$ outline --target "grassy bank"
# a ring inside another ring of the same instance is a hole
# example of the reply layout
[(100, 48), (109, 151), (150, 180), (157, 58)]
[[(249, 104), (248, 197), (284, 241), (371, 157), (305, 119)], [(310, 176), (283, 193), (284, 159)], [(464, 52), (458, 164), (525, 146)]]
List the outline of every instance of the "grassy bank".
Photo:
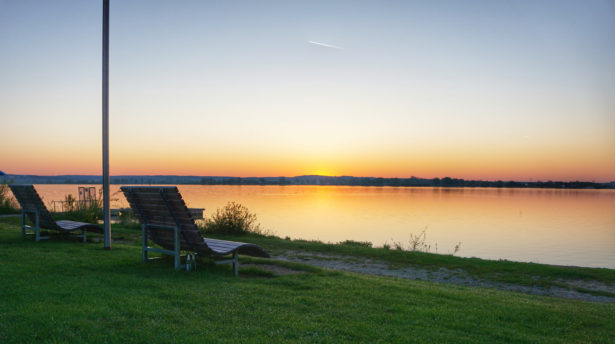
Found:
[(285, 240), (280, 238), (255, 235), (251, 236), (235, 237), (226, 235), (218, 237), (233, 240), (248, 240), (273, 249), (277, 251), (291, 250), (343, 255), (361, 258), (372, 258), (389, 263), (391, 268), (410, 266), (416, 266), (436, 269), (440, 267), (451, 269), (462, 269), (475, 276), (495, 281), (527, 285), (545, 286), (558, 285), (557, 281), (570, 279), (581, 280), (593, 280), (611, 284), (615, 284), (615, 271), (611, 269), (561, 266), (530, 263), (515, 262), (504, 260), (488, 260), (476, 258), (466, 258), (449, 255), (366, 247), (352, 244), (329, 244), (316, 241), (296, 240)]
[[(254, 268), (240, 271), (241, 278), (233, 278), (229, 266), (216, 266), (206, 261), (201, 262), (197, 272), (173, 271), (170, 260), (164, 259), (146, 264), (140, 262), (140, 246), (131, 243), (121, 244), (116, 242), (112, 251), (104, 251), (98, 243), (83, 244), (65, 237), (37, 243), (20, 237), (19, 227), (12, 221), (3, 219), (0, 227), (0, 342), (174, 342), (280, 342), (285, 341), (308, 342), (554, 342), (607, 342), (615, 337), (615, 305), (557, 299), (499, 291), (328, 271), (315, 268), (299, 268), (306, 273), (263, 278)], [(136, 236), (133, 229), (116, 227), (116, 237), (129, 241)], [(259, 238), (266, 248), (282, 249), (280, 238), (276, 248), (266, 246), (275, 239)]]

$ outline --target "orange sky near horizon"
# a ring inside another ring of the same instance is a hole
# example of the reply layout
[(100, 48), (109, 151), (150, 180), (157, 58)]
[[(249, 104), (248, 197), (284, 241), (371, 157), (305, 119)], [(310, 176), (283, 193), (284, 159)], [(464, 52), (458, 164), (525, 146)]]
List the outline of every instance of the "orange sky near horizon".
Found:
[[(561, 180), (568, 181), (577, 180), (607, 182), (615, 180), (615, 160), (608, 149), (601, 151), (577, 144), (568, 146), (540, 150), (521, 147), (514, 149), (495, 148), (479, 150), (475, 147), (444, 148), (421, 151), (363, 149), (360, 153), (338, 149), (293, 152), (291, 148), (283, 150), (268, 149), (258, 153), (237, 147), (217, 150), (212, 148), (186, 147), (179, 149), (175, 147), (138, 147), (137, 143), (129, 147), (111, 148), (111, 175), (186, 175), (254, 177), (269, 176), (293, 176), (311, 174), (338, 176), (343, 175), (405, 178), (412, 176), (429, 178), (450, 176), (456, 178), (490, 180)], [(4, 173), (48, 175), (75, 174), (100, 175), (101, 160), (99, 147), (66, 145), (39, 147), (12, 147), (8, 147), (0, 153), (0, 161), (12, 163), (4, 166)], [(39, 154), (42, 149), (47, 154)]]

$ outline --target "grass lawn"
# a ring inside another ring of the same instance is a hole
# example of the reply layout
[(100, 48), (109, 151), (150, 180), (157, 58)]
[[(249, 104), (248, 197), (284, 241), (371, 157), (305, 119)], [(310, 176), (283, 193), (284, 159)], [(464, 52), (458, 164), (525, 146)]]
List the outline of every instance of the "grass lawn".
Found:
[[(0, 343), (48, 342), (142, 342), (171, 343), (246, 342), (469, 342), (532, 342), (613, 342), (615, 335), (615, 305), (543, 297), (500, 291), (346, 273), (294, 266), (306, 273), (266, 278), (255, 269), (240, 270), (240, 278), (233, 277), (230, 265), (219, 266), (203, 261), (196, 272), (175, 271), (169, 258), (143, 264), (140, 260), (140, 245), (115, 243), (112, 251), (104, 251), (100, 243), (79, 243), (77, 239), (61, 238), (35, 243), (29, 238), (23, 239), (14, 220), (1, 219), (0, 227)], [(131, 229), (114, 228), (117, 238), (128, 236)]]

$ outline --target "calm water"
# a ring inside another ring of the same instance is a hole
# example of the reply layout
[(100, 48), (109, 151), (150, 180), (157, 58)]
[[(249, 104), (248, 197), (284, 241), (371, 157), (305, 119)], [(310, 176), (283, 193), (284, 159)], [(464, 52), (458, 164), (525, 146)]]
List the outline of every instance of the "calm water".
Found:
[[(436, 244), (439, 253), (450, 253), (457, 243), (462, 242), (457, 255), (463, 256), (569, 265), (615, 268), (615, 190), (492, 189), (488, 188), (407, 188), (381, 187), (308, 186), (178, 186), (189, 206), (206, 208), (206, 215), (232, 200), (240, 202), (257, 214), (262, 226), (280, 236), (336, 242), (348, 239), (371, 242), (378, 247), (385, 243), (400, 242), (407, 247), (411, 233), (417, 234), (426, 229), (427, 242), (434, 252)], [(65, 194), (77, 194), (77, 185), (36, 185), (46, 202), (63, 199)], [(119, 191), (119, 186), (112, 186), (112, 208), (126, 207), (127, 203)]]

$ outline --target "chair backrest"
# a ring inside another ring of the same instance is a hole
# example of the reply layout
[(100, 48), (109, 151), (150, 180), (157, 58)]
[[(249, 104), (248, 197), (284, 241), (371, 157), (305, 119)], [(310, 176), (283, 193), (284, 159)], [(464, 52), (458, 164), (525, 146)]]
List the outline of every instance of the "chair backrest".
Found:
[(54, 220), (33, 185), (19, 185), (9, 184), (10, 188), (21, 207), (31, 221), (35, 224), (36, 218), (33, 212), (38, 212), (39, 216), (39, 225), (41, 228), (52, 229), (59, 229), (59, 227)]
[[(153, 225), (178, 227), (180, 230), (180, 241), (182, 250), (203, 251), (204, 239), (176, 186), (167, 186), (163, 187), (153, 186), (122, 186), (121, 189), (129, 203), (135, 215), (141, 224), (146, 225)], [(148, 229), (153, 241), (164, 248), (172, 250), (174, 247), (174, 231), (167, 229), (163, 229), (152, 227)]]

